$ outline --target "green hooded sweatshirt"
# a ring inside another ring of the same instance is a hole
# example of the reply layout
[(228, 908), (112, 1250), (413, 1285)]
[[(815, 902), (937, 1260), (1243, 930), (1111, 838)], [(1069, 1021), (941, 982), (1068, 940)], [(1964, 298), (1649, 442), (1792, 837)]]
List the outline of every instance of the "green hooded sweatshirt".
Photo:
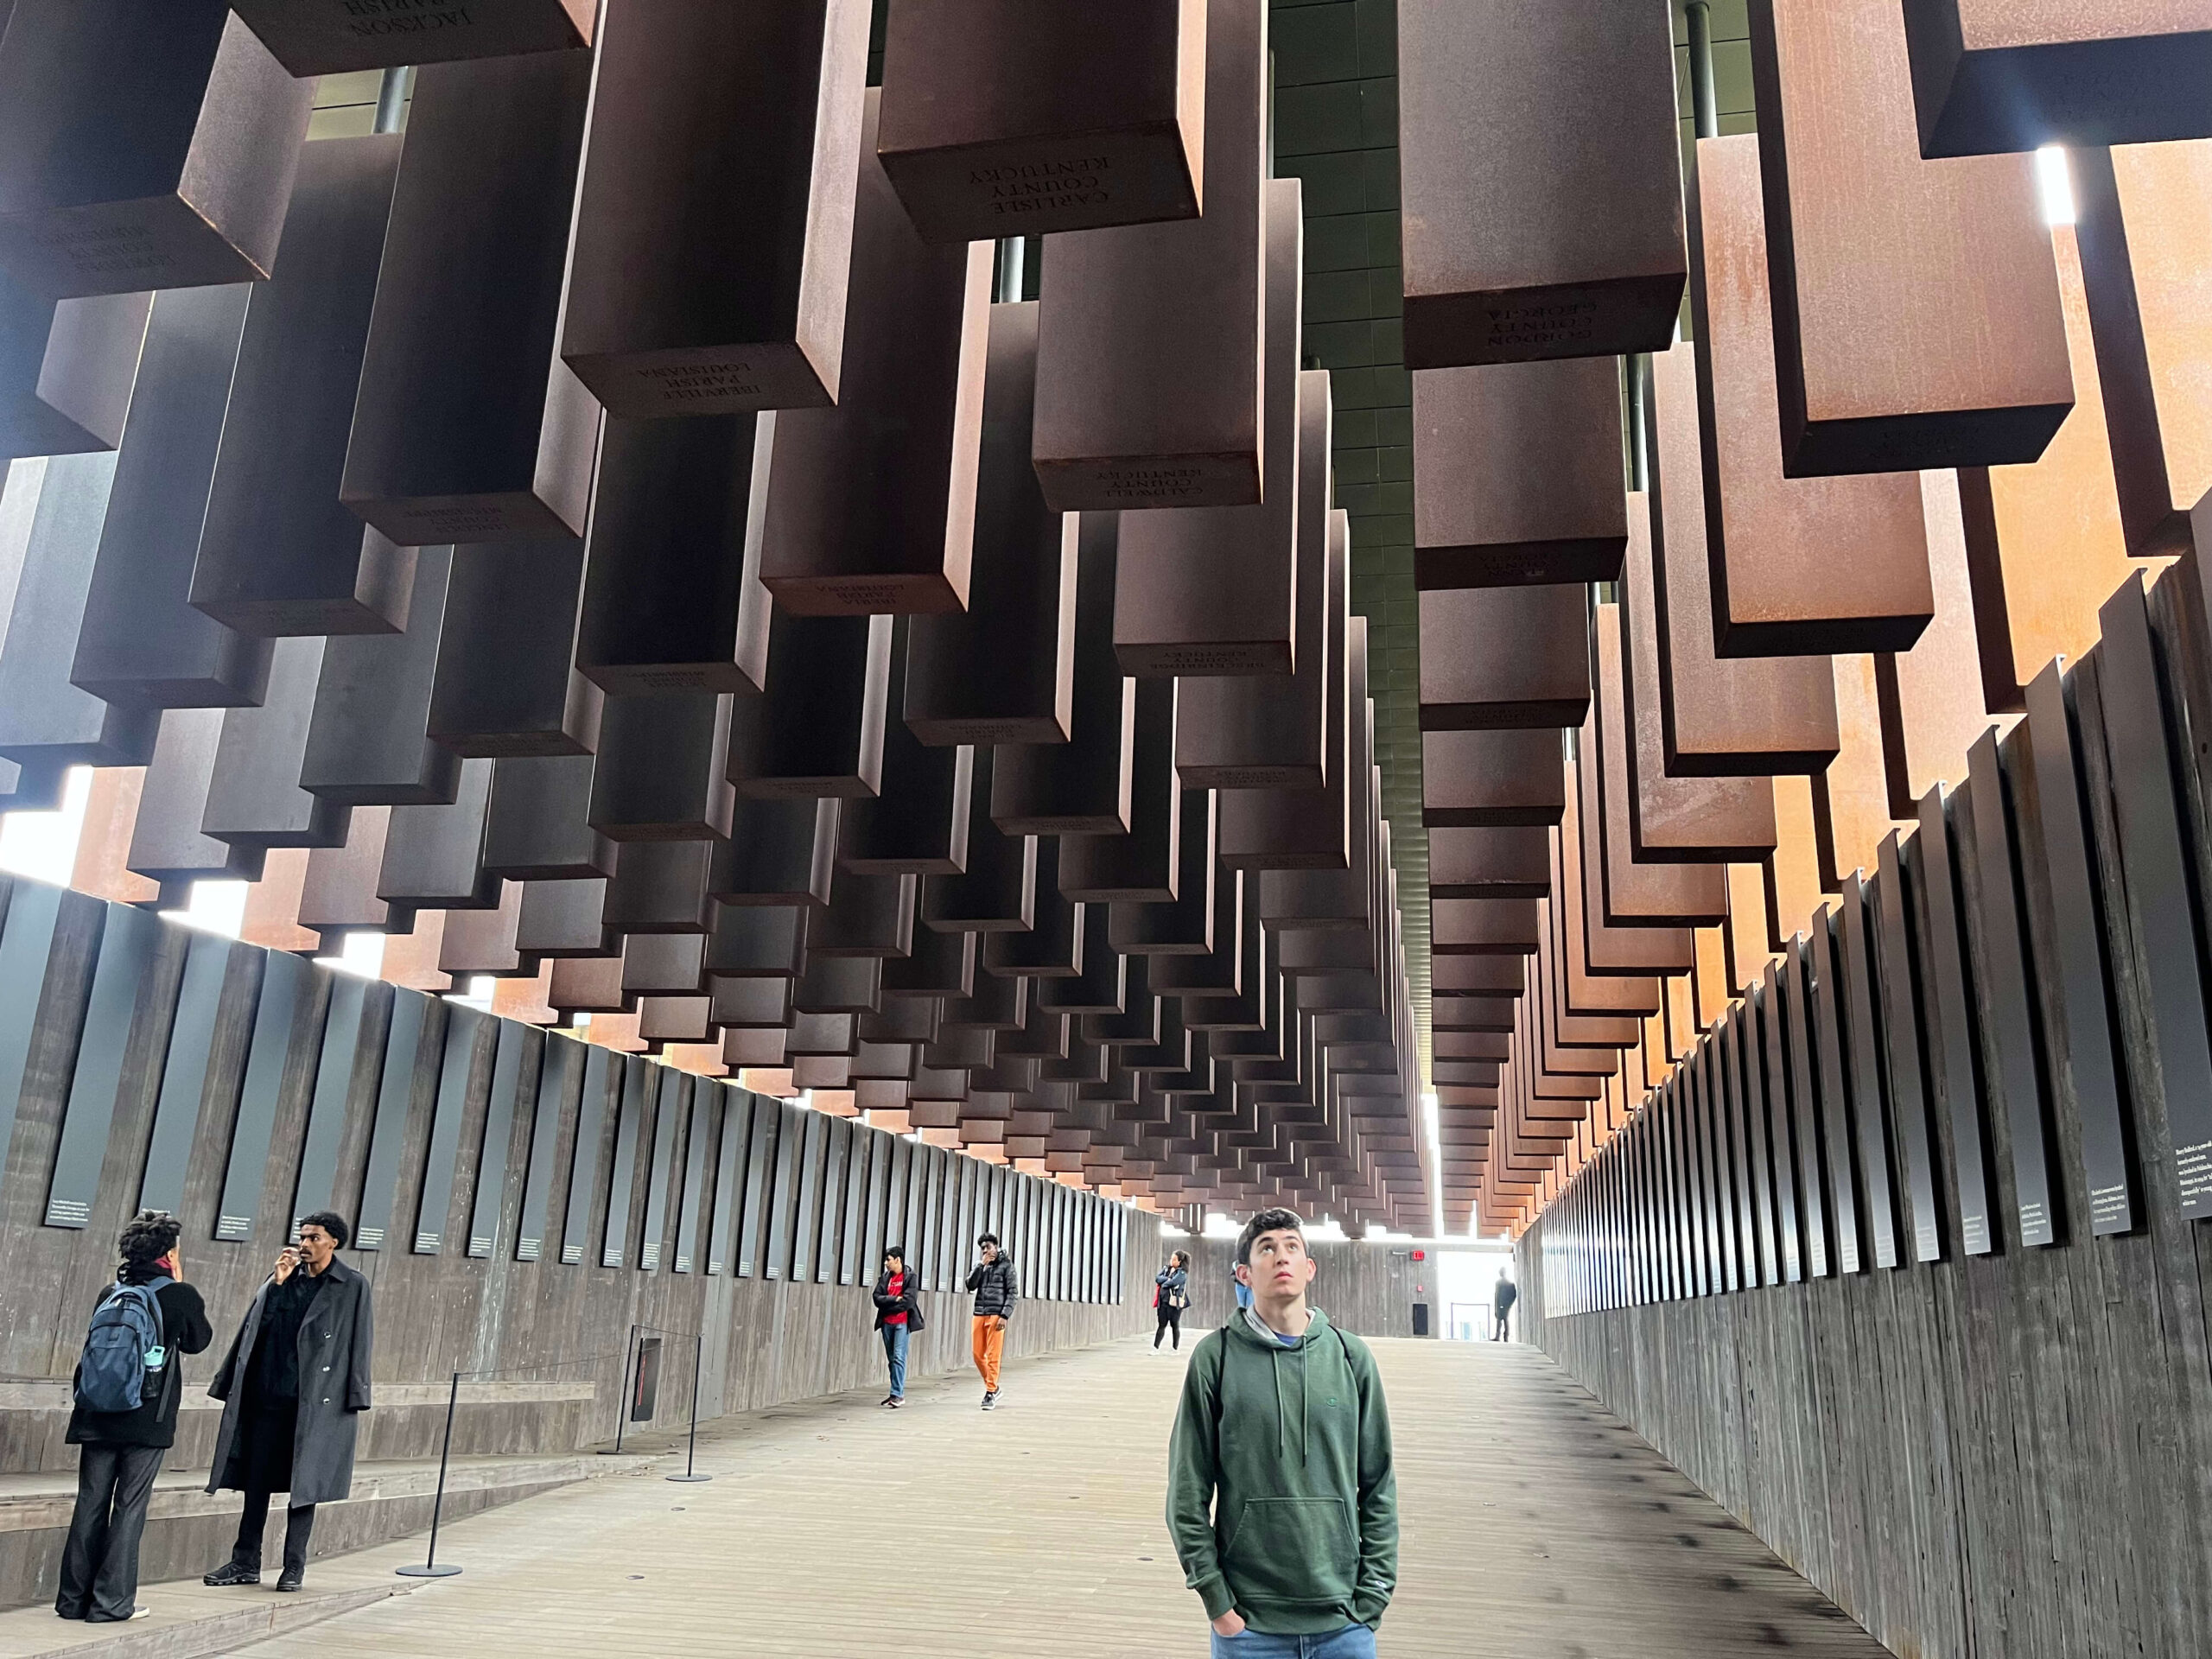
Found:
[(1255, 1631), (1279, 1635), (1322, 1634), (1354, 1623), (1377, 1625), (1395, 1589), (1398, 1535), (1390, 1433), (1384, 1396), (1370, 1350), (1313, 1309), (1306, 1334), (1289, 1345), (1242, 1313), (1206, 1337), (1192, 1351), (1171, 1446), (1166, 1519), (1189, 1586), (1201, 1596), (1209, 1619), (1236, 1608)]

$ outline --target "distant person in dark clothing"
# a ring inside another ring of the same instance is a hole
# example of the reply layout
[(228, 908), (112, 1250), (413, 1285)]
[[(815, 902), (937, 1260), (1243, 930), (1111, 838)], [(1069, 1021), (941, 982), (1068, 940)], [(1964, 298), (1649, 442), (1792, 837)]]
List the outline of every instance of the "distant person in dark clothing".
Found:
[(256, 1296), (208, 1393), (226, 1404), (207, 1491), (240, 1490), (246, 1497), (232, 1560), (205, 1576), (204, 1583), (217, 1586), (258, 1585), (269, 1505), (275, 1491), (287, 1492), (289, 1510), (279, 1591), (301, 1589), (316, 1504), (349, 1496), (359, 1413), (369, 1409), (373, 1334), (370, 1286), (335, 1256), (350, 1235), (346, 1222), (322, 1211), (302, 1219), (298, 1243), (280, 1251), (271, 1276)]
[(1510, 1313), (1517, 1300), (1517, 1287), (1510, 1277), (1507, 1268), (1501, 1268), (1493, 1293), (1494, 1339), (1502, 1342), (1510, 1340)]
[(1188, 1305), (1188, 1284), (1189, 1256), (1179, 1249), (1172, 1254), (1169, 1264), (1155, 1276), (1155, 1295), (1156, 1326), (1153, 1349), (1158, 1351), (1161, 1336), (1172, 1332), (1172, 1348), (1179, 1351), (1179, 1325), (1181, 1315)]
[(164, 1212), (143, 1211), (122, 1230), (116, 1286), (103, 1291), (96, 1313), (122, 1286), (151, 1288), (159, 1319), (157, 1345), (143, 1351), (143, 1373), (137, 1408), (117, 1411), (91, 1409), (79, 1397), (67, 1431), (67, 1443), (80, 1446), (78, 1495), (60, 1567), (55, 1611), (60, 1617), (94, 1623), (130, 1621), (150, 1611), (136, 1604), (141, 1541), (154, 1483), (175, 1436), (182, 1390), (182, 1356), (203, 1352), (213, 1335), (199, 1292), (183, 1281), (177, 1220)]
[(890, 1392), (881, 1404), (893, 1408), (903, 1406), (910, 1334), (925, 1329), (925, 1324), (918, 1300), (918, 1277), (905, 1263), (902, 1246), (893, 1244), (886, 1252), (881, 1273), (872, 1293), (877, 1313), (876, 1327), (882, 1339), (889, 1368)]
[(1014, 1264), (1005, 1255), (996, 1235), (986, 1232), (978, 1238), (980, 1260), (966, 1279), (966, 1288), (974, 1294), (972, 1349), (974, 1362), (986, 1386), (981, 1408), (995, 1410), (999, 1398), (1001, 1369), (1007, 1324), (1020, 1295)]

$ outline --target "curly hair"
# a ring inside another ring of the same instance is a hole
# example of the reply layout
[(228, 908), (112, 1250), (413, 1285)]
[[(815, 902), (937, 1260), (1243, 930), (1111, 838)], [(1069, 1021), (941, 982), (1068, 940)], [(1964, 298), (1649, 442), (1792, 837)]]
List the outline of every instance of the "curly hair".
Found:
[(181, 1237), (181, 1222), (166, 1211), (142, 1211), (124, 1228), (118, 1242), (121, 1261), (118, 1276), (120, 1282), (154, 1276), (154, 1265), (170, 1252)]
[(1303, 1241), (1304, 1227), (1301, 1218), (1294, 1211), (1279, 1207), (1262, 1210), (1251, 1217), (1242, 1230), (1236, 1247), (1236, 1262), (1249, 1266), (1252, 1244), (1264, 1233), (1284, 1230), (1295, 1231)]

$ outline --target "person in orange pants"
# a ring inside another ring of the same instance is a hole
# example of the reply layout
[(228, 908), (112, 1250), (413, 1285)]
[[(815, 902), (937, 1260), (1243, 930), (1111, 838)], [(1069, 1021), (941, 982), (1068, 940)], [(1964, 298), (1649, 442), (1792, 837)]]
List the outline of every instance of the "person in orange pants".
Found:
[(987, 1232), (978, 1238), (981, 1258), (966, 1279), (966, 1287), (974, 1296), (972, 1351), (974, 1362), (985, 1386), (981, 1408), (994, 1410), (999, 1400), (1001, 1368), (1007, 1325), (1020, 1295), (1015, 1271), (995, 1235)]

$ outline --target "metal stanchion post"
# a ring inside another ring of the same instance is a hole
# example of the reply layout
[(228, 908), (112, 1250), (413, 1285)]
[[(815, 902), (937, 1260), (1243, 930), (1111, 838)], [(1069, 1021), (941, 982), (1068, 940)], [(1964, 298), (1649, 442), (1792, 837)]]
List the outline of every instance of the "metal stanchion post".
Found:
[(455, 1371), (452, 1377), (426, 1560), (423, 1565), (405, 1565), (396, 1569), (397, 1575), (417, 1578), (442, 1578), (458, 1575), (464, 1570), (458, 1566), (439, 1566), (435, 1561), (435, 1548), (442, 1515), (442, 1499), (448, 1476), (453, 1427), (457, 1408), (458, 1386), (461, 1373)]
[(702, 1370), (703, 1334), (695, 1334), (695, 1363), (693, 1389), (691, 1396), (686, 1467), (684, 1473), (665, 1477), (668, 1481), (682, 1483), (699, 1483), (711, 1480), (711, 1476), (696, 1473), (694, 1467), (701, 1378)]

